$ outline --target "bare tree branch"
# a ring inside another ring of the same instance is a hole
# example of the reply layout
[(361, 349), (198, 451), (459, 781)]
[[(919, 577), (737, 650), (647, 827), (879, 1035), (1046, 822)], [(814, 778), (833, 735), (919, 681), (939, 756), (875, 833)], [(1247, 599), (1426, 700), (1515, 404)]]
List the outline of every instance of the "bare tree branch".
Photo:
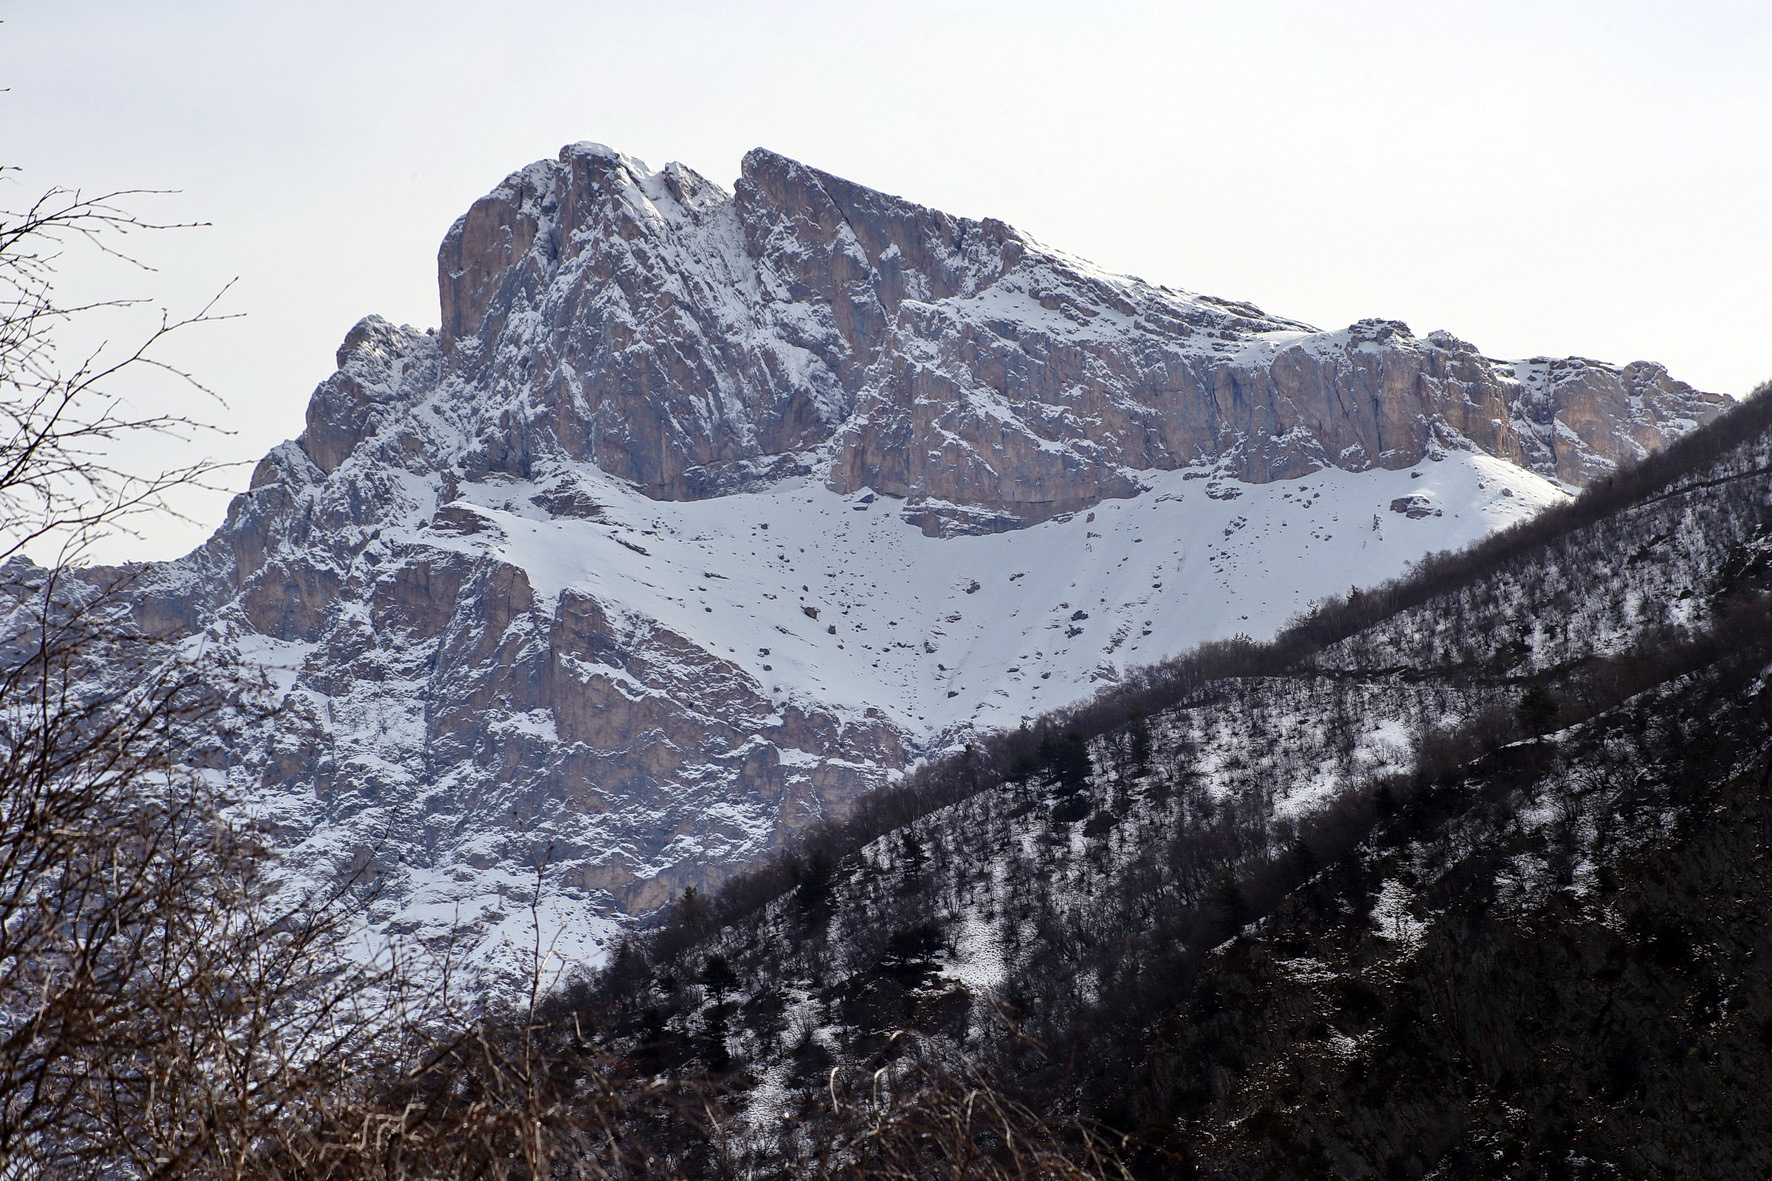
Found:
[(127, 527), (140, 514), (170, 511), (169, 493), (181, 487), (200, 486), (222, 466), (206, 459), (148, 475), (124, 467), (113, 458), (118, 444), (153, 434), (188, 439), (212, 429), (182, 414), (130, 414), (119, 386), (137, 372), (158, 372), (221, 403), (195, 376), (160, 357), (167, 340), (196, 326), (233, 318), (216, 310), (225, 290), (192, 314), (177, 317), (162, 309), (158, 324), (130, 345), (107, 344), (67, 366), (60, 361), (58, 342), (70, 326), (98, 312), (139, 306), (142, 301), (122, 299), (70, 304), (58, 300), (54, 279), (69, 245), (80, 245), (151, 271), (118, 244), (118, 238), (142, 231), (190, 228), (203, 223), (155, 223), (126, 210), (129, 199), (162, 195), (153, 190), (124, 190), (89, 198), (77, 190), (53, 189), (19, 212), (0, 210), (0, 562), (47, 538), (58, 544), (58, 563), (79, 559), (96, 539)]

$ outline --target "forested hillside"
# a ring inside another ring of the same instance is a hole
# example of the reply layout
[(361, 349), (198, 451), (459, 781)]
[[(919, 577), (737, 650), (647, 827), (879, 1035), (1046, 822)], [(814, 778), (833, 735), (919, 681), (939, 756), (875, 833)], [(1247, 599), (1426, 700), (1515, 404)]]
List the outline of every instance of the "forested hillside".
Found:
[(906, 1051), (960, 1054), (1035, 1103), (1134, 1136), (1131, 1160), (1151, 1175), (1314, 1177), (1763, 1175), (1770, 1129), (1754, 1095), (1772, 1073), (1772, 1000), (1762, 966), (1768, 776), (1772, 482), (1772, 404), (1762, 398), (1575, 502), (1465, 554), (1424, 561), (1408, 580), (1320, 608), (1271, 645), (1224, 643), (1154, 670), (1134, 685), (938, 764), (719, 896), (680, 901), (663, 929), (624, 948), (602, 980), (557, 1003), (652, 1071), (722, 1080), (761, 1150), (828, 1107), (829, 1071), (876, 1066)]

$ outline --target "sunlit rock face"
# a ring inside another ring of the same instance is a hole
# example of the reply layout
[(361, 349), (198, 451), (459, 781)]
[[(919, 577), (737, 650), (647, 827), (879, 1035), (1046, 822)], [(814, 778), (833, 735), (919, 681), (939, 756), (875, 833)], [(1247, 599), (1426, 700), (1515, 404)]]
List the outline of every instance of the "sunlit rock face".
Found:
[(1393, 575), (1425, 551), (1476, 539), (1709, 419), (1727, 405), (1642, 362), (1621, 368), (1583, 360), (1492, 361), (1458, 338), (1375, 319), (1327, 333), (1247, 306), (1105, 273), (994, 221), (951, 217), (757, 149), (731, 193), (675, 163), (657, 171), (600, 145), (580, 144), (513, 174), (450, 228), (439, 253), (440, 329), (425, 332), (369, 317), (350, 331), (298, 437), (267, 454), (213, 539), (184, 559), (139, 570), (138, 620), (159, 635), (184, 635), (257, 675), (277, 714), (241, 719), (222, 760), (232, 784), (316, 873), (368, 865), (386, 884), (380, 918), (395, 930), (476, 930), (489, 958), (527, 917), (538, 873), (556, 920), (588, 955), (615, 915), (644, 913), (689, 886), (708, 887), (938, 748), (1085, 696), (1127, 669), (1216, 636), (1270, 631), (1315, 597)]
[(1032, 241), (1001, 222), (950, 217), (760, 150), (748, 154), (732, 195), (675, 163), (658, 172), (598, 145), (576, 145), (511, 177), (453, 227), (440, 252), (444, 366), (499, 394), (504, 410), (484, 448), (486, 469), (520, 474), (538, 454), (567, 453), (665, 500), (712, 496), (807, 464), (805, 452), (826, 450), (830, 487), (892, 494), (933, 531), (1016, 527), (1136, 491), (1140, 472), (1221, 461), (1236, 478), (1255, 482), (1302, 476), (1323, 467), (1403, 469), (1439, 446), (1468, 444), (1574, 486), (1715, 414), (1724, 404), (1644, 362), (1621, 369), (1582, 360), (1495, 362), (1446, 332), (1417, 339), (1400, 322), (1373, 320), (1327, 334), (1249, 307), (1110, 275)]

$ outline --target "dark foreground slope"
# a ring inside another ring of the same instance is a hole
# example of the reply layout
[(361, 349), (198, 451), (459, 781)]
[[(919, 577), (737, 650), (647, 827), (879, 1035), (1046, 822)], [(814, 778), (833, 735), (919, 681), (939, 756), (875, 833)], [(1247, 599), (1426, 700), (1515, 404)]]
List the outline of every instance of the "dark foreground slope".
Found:
[(1772, 1038), (1771, 915), (1772, 700), (1763, 681), (1772, 651), (1759, 627), (1708, 663), (1552, 739), (1508, 747), (1411, 789), (1383, 810), (1363, 845), (1310, 875), (1263, 920), (1205, 958), (1151, 1036), (1129, 1078), (1096, 1080), (1102, 1109), (1146, 1132), (1153, 1172), (1216, 1177), (1763, 1177), (1772, 1172)]
[(557, 1003), (649, 1072), (718, 1080), (740, 1112), (757, 1162), (787, 1172), (828, 1103), (829, 1070), (870, 1069), (916, 1046), (964, 1056), (1045, 1110), (1090, 1118), (1129, 1135), (1128, 1162), (1154, 1177), (1762, 1176), (1772, 1138), (1760, 1098), (1772, 1078), (1772, 998), (1765, 967), (1772, 732), (1772, 403), (1763, 398), (1588, 496), (1472, 553), (1425, 562), (1412, 580), (1324, 607), (1274, 644), (1211, 646), (1093, 704), (984, 744), (932, 769), (711, 900), (688, 898), (650, 939), (625, 948), (602, 980)]

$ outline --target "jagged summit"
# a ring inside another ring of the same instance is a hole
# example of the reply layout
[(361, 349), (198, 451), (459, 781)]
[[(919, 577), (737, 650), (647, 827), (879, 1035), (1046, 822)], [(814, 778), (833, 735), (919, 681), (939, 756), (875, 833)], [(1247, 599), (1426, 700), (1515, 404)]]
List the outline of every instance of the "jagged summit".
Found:
[(661, 500), (720, 495), (771, 473), (806, 472), (813, 450), (829, 458), (824, 480), (840, 493), (867, 489), (906, 500), (903, 511), (932, 534), (1012, 528), (1137, 492), (1141, 472), (1217, 463), (1239, 479), (1260, 482), (1318, 471), (1407, 468), (1437, 446), (1475, 447), (1575, 487), (1723, 406), (1644, 362), (1621, 369), (1585, 361), (1495, 362), (1446, 332), (1418, 339), (1396, 321), (1369, 320), (1329, 334), (1242, 304), (1155, 287), (1046, 248), (999, 221), (956, 218), (827, 174), (762, 148), (748, 153), (731, 194), (678, 163), (657, 171), (599, 144), (577, 144), (515, 173), (452, 226), (439, 254), (443, 365), (520, 402), (533, 432), (488, 460), (521, 469), (536, 447), (592, 463)]
[(466, 923), (493, 956), (544, 848), (552, 897), (587, 955), (613, 912), (645, 912), (688, 885), (709, 885), (933, 751), (1083, 697), (1141, 665), (1218, 636), (1268, 634), (1315, 598), (1393, 576), (1427, 551), (1472, 541), (1711, 417), (1728, 401), (1673, 381), (1659, 365), (1490, 360), (1456, 337), (1372, 319), (1329, 333), (1248, 306), (1106, 273), (992, 220), (958, 219), (757, 149), (730, 192), (676, 163), (657, 171), (601, 145), (576, 144), (512, 174), (452, 226), (439, 251), (440, 328), (432, 333), (367, 317), (348, 334), (296, 440), (272, 450), (204, 548), (143, 572), (136, 616), (157, 633), (188, 636), (265, 675), (283, 710), (226, 751), (221, 769), (319, 873), (375, 855), (390, 924), (425, 932)]

